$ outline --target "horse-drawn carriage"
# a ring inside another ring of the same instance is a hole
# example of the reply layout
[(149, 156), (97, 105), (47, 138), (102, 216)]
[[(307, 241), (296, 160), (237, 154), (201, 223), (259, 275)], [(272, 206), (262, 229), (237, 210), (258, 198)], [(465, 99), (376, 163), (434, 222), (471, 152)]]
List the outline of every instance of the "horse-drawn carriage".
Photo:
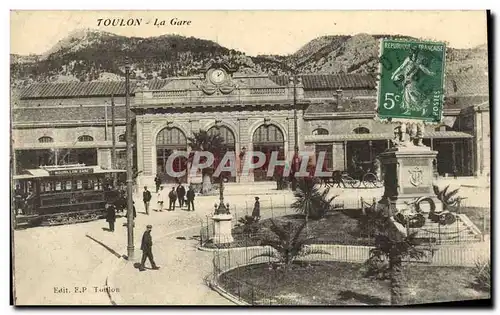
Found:
[(333, 171), (332, 177), (323, 177), (322, 180), (323, 184), (330, 187), (347, 188), (378, 188), (383, 186), (383, 182), (377, 173), (381, 173), (378, 170), (379, 166), (377, 160), (369, 161), (353, 163), (354, 164), (345, 171), (337, 170)]

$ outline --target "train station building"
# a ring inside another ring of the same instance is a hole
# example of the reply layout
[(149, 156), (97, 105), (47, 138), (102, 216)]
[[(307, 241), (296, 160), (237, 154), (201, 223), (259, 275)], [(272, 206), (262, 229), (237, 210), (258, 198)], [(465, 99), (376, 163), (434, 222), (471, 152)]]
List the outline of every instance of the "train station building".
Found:
[[(273, 151), (281, 151), (286, 158), (291, 158), (297, 136), (298, 149), (314, 152), (326, 151), (326, 167), (332, 170), (349, 170), (354, 165), (371, 165), (377, 155), (386, 149), (394, 135), (393, 126), (375, 120), (376, 96), (376, 80), (374, 75), (354, 74), (319, 75), (301, 75), (294, 79), (286, 76), (239, 75), (224, 64), (213, 64), (197, 76), (131, 82), (131, 102), (134, 136), (134, 167), (141, 172), (137, 184), (152, 184), (157, 173), (167, 182), (173, 181), (165, 172), (165, 165), (171, 152), (188, 150), (188, 137), (201, 129), (220, 134), (224, 138), (227, 149), (239, 156), (248, 151), (260, 151), (268, 154)], [(108, 168), (112, 168), (112, 102), (114, 106), (116, 168), (125, 168), (125, 81), (111, 82), (88, 82), (33, 84), (12, 92), (13, 148), (15, 155), (16, 172), (45, 165), (80, 163)], [(447, 76), (446, 94), (443, 123), (439, 126), (426, 126), (424, 143), (438, 152), (436, 170), (442, 176), (488, 176), (490, 171), (490, 131), (488, 78), (484, 76), (460, 76)], [(269, 180), (264, 167), (249, 175), (231, 179), (242, 182)], [(179, 160), (178, 168), (182, 169), (184, 161)]]

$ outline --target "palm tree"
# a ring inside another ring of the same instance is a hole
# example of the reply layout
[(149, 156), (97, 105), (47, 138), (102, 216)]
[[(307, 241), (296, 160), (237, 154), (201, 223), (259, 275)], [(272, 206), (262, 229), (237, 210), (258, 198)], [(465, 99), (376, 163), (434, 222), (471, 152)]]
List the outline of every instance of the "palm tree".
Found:
[[(204, 130), (200, 129), (199, 132), (194, 132), (192, 137), (188, 137), (188, 144), (192, 151), (202, 151), (209, 152), (213, 154), (215, 158), (220, 158), (225, 146), (223, 138), (219, 134), (215, 133), (211, 134)], [(212, 166), (203, 169), (202, 172), (203, 179), (202, 188), (202, 194), (206, 194), (212, 190), (212, 181), (211, 177), (213, 173), (215, 168)]]
[(305, 215), (305, 221), (307, 222), (309, 218), (316, 220), (324, 217), (326, 213), (334, 208), (333, 201), (338, 195), (328, 197), (329, 191), (329, 187), (325, 188), (321, 193), (317, 180), (310, 178), (300, 178), (297, 183), (297, 189), (294, 194), (296, 199), (294, 203), (290, 206), (298, 213)]
[(301, 234), (307, 222), (302, 223), (298, 228), (294, 229), (291, 222), (289, 221), (282, 226), (276, 224), (272, 218), (270, 220), (272, 224), (270, 228), (273, 233), (278, 237), (276, 238), (267, 238), (260, 244), (263, 246), (271, 246), (274, 250), (253, 257), (250, 259), (254, 259), (258, 257), (268, 257), (278, 259), (279, 262), (283, 264), (286, 270), (297, 258), (314, 254), (330, 254), (322, 250), (312, 249), (306, 246), (315, 238), (309, 237), (301, 237)]
[[(383, 211), (372, 209), (369, 214), (373, 222), (376, 226), (375, 247), (370, 250), (370, 256), (366, 263), (368, 267), (368, 276), (383, 274), (388, 276), (390, 280), (391, 304), (395, 305), (404, 304), (406, 293), (406, 283), (403, 271), (403, 262), (404, 258), (419, 259), (424, 256), (424, 250), (418, 248), (418, 244), (415, 237), (417, 233), (405, 235), (396, 227), (396, 223), (390, 216), (384, 215)], [(384, 206), (389, 207), (389, 205)]]
[(457, 205), (457, 204), (462, 200), (467, 198), (456, 196), (459, 191), (460, 188), (459, 188), (449, 191), (450, 185), (446, 186), (443, 190), (440, 190), (438, 186), (434, 185), (433, 184), (433, 189), (438, 199), (442, 202), (443, 206), (443, 210), (449, 210), (449, 208)]

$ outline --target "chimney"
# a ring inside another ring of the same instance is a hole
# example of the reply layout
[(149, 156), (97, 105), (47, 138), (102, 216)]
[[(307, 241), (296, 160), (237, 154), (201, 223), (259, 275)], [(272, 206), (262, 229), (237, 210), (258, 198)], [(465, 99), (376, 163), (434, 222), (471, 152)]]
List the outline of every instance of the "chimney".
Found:
[(337, 109), (343, 109), (343, 97), (342, 93), (343, 95), (343, 91), (342, 89), (338, 89), (336, 90), (337, 104)]

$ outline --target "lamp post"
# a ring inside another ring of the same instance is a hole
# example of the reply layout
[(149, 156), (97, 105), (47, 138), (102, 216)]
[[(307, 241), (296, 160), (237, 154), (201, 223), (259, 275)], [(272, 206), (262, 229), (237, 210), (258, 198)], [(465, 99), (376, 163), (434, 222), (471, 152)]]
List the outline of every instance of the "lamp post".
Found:
[[(292, 159), (292, 165), (294, 168), (294, 172), (297, 172), (297, 165), (295, 165), (297, 158), (298, 153), (299, 155), (298, 134), (297, 101), (297, 88), (296, 90), (297, 84), (297, 79), (298, 81), (296, 67), (293, 67), (292, 71), (293, 75), (292, 76), (291, 81), (293, 85), (293, 99), (294, 121), (294, 155)], [(292, 183), (292, 191), (295, 191), (297, 186), (297, 180), (295, 176), (295, 174), (293, 174)]]
[(130, 71), (130, 67), (128, 57), (126, 58), (125, 73), (125, 94), (126, 116), (126, 145), (127, 149), (126, 153), (127, 161), (127, 169), (126, 167), (127, 178), (126, 182), (127, 186), (127, 237), (128, 235), (127, 250), (128, 260), (131, 261), (134, 259), (134, 251), (133, 230), (134, 226), (133, 217), (133, 201), (132, 196), (133, 190), (132, 183), (133, 185), (132, 162), (133, 157), (132, 154), (132, 134), (130, 108), (129, 81)]
[(232, 224), (232, 217), (229, 210), (229, 204), (224, 205), (224, 198), (223, 194), (224, 190), (224, 181), (222, 175), (221, 178), (219, 192), (219, 204), (214, 204), (215, 210), (214, 214), (212, 218), (214, 221), (214, 229), (213, 244), (226, 244), (230, 243), (234, 241), (231, 230)]
[(215, 215), (220, 215), (220, 214), (224, 215), (226, 214), (230, 214), (229, 207), (229, 203), (226, 205), (224, 205), (224, 198), (223, 194), (224, 188), (224, 180), (222, 176), (220, 177), (219, 194), (219, 205), (215, 204)]
[(296, 152), (298, 149), (298, 131), (297, 110), (297, 95), (296, 91), (297, 79), (297, 74), (295, 66), (293, 69), (292, 83), (293, 81), (293, 96), (294, 116), (294, 148)]

